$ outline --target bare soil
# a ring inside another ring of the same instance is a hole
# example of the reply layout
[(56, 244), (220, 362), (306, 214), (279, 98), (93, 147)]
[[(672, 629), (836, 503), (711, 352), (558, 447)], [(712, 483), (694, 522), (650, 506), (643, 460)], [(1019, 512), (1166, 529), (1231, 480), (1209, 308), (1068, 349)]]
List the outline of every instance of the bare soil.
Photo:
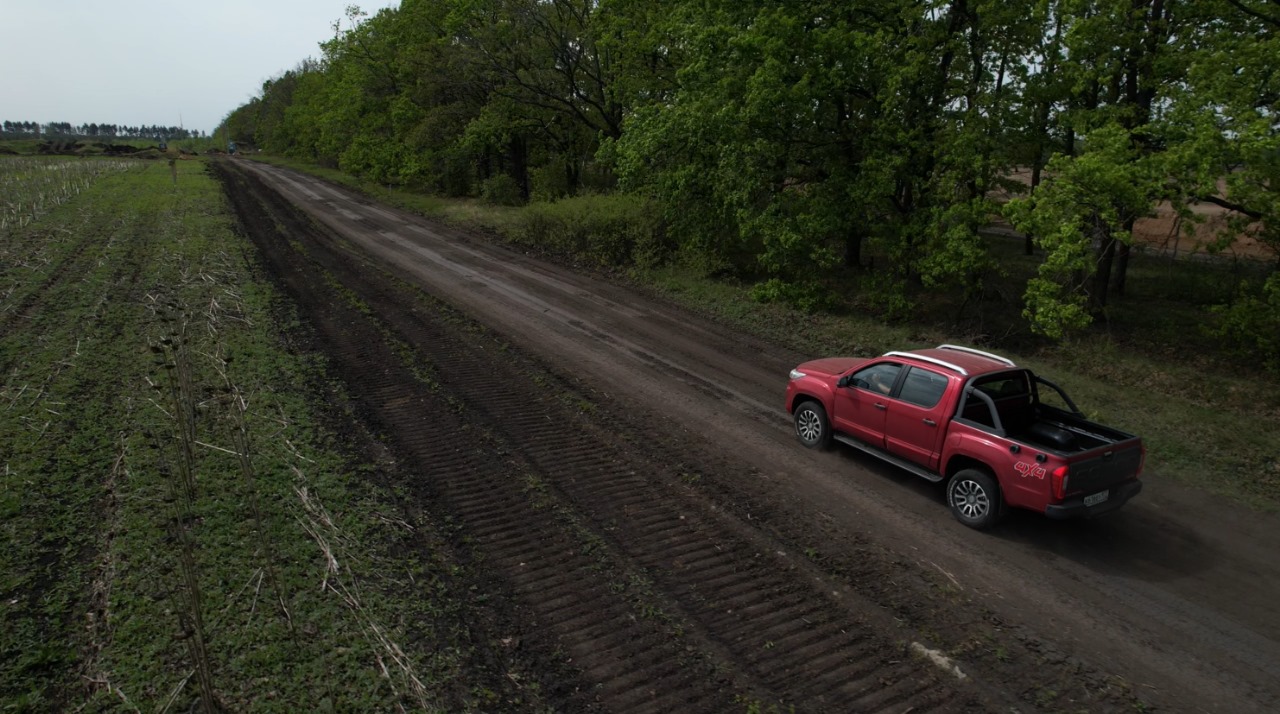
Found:
[(1280, 710), (1280, 616), (1273, 605), (1280, 590), (1280, 527), (1276, 519), (1167, 483), (1151, 472), (1143, 495), (1116, 515), (1097, 521), (1060, 523), (1018, 513), (990, 534), (970, 531), (950, 518), (937, 487), (847, 451), (811, 453), (796, 443), (781, 403), (786, 371), (804, 357), (623, 287), (489, 243), (295, 172), (234, 158), (214, 165), (261, 260), (307, 320), (305, 348), (324, 353), (335, 378), (353, 395), (350, 431), (372, 433), (395, 458), (396, 495), (404, 513), (423, 512), (452, 525), (454, 554), (476, 573), (477, 682), (501, 682), (512, 663), (538, 683), (539, 702), (558, 711), (740, 711), (755, 703), (813, 711), (1170, 711), (1263, 712)]

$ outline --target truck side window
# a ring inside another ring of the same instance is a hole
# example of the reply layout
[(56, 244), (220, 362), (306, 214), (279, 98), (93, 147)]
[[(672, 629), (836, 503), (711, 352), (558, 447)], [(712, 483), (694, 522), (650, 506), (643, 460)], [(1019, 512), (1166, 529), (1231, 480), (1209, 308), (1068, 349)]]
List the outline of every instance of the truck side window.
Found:
[(947, 378), (941, 375), (919, 367), (910, 367), (898, 396), (903, 401), (925, 408), (931, 408), (936, 406), (945, 391), (947, 384)]
[(854, 373), (850, 383), (857, 387), (881, 394), (888, 395), (897, 379), (903, 365), (892, 363), (880, 363)]

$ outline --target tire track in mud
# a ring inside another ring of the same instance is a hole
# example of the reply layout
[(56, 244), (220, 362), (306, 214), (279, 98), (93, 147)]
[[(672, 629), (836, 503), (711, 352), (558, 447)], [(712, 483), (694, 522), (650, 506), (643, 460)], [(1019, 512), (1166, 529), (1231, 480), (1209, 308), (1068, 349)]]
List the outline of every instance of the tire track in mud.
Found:
[(734, 710), (753, 702), (795, 707), (799, 711), (952, 711), (988, 709), (972, 689), (909, 654), (893, 634), (871, 624), (826, 579), (747, 524), (684, 488), (670, 467), (679, 455), (638, 453), (611, 431), (624, 425), (595, 423), (591, 401), (568, 381), (547, 372), (441, 306), (402, 286), (301, 215), (258, 179), (219, 167), (233, 205), (263, 254), (315, 327), (332, 361), (359, 401), (359, 410), (387, 440), (404, 465), (421, 475), (414, 494), (453, 517), (481, 566), (506, 584), (529, 638), (555, 650), (581, 672), (580, 684), (561, 687), (562, 707), (637, 712)]

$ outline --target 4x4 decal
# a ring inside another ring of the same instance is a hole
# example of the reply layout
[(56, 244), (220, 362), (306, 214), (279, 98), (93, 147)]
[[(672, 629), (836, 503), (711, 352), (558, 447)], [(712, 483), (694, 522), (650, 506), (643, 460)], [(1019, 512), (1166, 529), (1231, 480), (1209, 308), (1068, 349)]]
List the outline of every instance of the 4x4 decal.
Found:
[(1043, 480), (1047, 473), (1045, 467), (1029, 462), (1022, 461), (1014, 464), (1015, 469), (1024, 477), (1034, 476), (1039, 479)]

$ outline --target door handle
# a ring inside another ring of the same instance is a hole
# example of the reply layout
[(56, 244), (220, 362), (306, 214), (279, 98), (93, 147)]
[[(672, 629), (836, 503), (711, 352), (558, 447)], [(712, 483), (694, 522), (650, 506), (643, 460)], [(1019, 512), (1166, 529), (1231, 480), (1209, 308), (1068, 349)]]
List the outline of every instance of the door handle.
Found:
[(885, 410), (887, 409), (887, 405), (881, 403), (877, 403), (873, 406), (876, 408), (880, 410)]
[(936, 426), (936, 422), (932, 419), (928, 418), (924, 418), (923, 423), (929, 426)]

